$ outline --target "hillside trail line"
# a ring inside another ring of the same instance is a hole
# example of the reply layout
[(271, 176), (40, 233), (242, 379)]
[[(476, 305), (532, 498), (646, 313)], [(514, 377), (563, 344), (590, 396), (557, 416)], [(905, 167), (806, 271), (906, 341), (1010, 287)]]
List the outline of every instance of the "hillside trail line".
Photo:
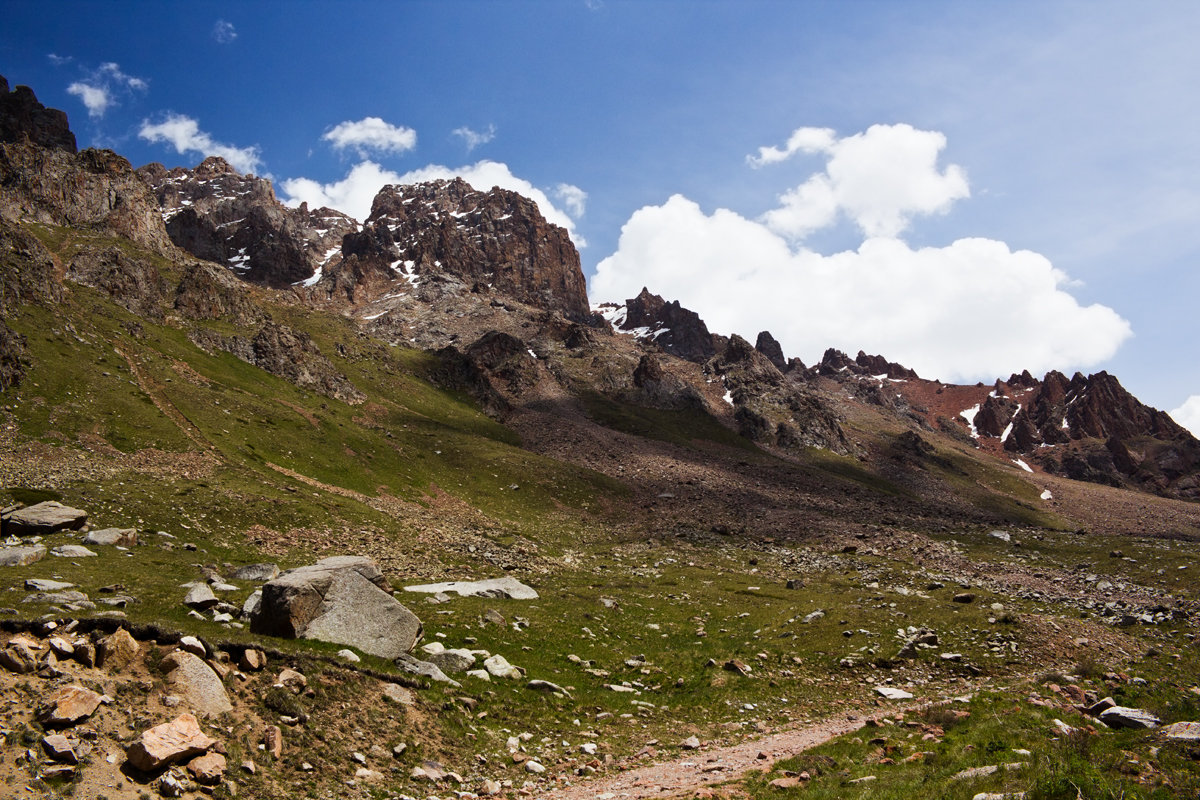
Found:
[(843, 715), (812, 724), (785, 730), (729, 746), (701, 749), (684, 753), (669, 761), (643, 766), (592, 780), (588, 780), (534, 795), (545, 800), (642, 800), (646, 798), (667, 798), (690, 795), (701, 789), (741, 778), (752, 769), (769, 770), (775, 761), (793, 756), (839, 736), (858, 730), (867, 724), (868, 716)]

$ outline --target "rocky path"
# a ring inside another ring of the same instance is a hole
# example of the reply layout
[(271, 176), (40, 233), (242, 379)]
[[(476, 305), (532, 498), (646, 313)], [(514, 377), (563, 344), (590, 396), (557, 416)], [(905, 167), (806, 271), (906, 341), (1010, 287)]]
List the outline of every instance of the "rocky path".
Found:
[(686, 752), (671, 761), (640, 767), (616, 774), (560, 788), (543, 795), (548, 800), (640, 800), (644, 798), (666, 798), (692, 795), (703, 788), (739, 778), (752, 769), (766, 770), (777, 760), (788, 758), (836, 737), (859, 729), (866, 724), (866, 718), (855, 715), (843, 715), (806, 726), (779, 732), (734, 745)]

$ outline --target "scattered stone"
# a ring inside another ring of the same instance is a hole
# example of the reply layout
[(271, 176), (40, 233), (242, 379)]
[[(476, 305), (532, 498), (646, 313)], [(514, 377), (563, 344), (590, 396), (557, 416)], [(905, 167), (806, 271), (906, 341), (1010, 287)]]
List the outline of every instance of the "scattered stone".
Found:
[(305, 675), (291, 668), (285, 667), (280, 672), (275, 681), (275, 685), (290, 689), (294, 693), (298, 693), (307, 687), (307, 679)]
[(168, 772), (160, 776), (154, 785), (160, 796), (173, 798), (178, 797), (182, 797), (186, 790), (186, 788), (180, 780), (173, 774)]
[(975, 593), (966, 592), (958, 593), (953, 596), (952, 601), (958, 603), (969, 604), (974, 602), (976, 598)]
[(826, 613), (822, 610), (819, 609), (812, 612), (803, 617), (802, 622), (806, 624), (813, 622), (824, 617)]
[(183, 603), (190, 608), (196, 610), (206, 610), (216, 605), (219, 601), (209, 585), (206, 583), (196, 583), (190, 587), (184, 599)]
[(579, 748), (580, 752), (586, 755), (595, 755), (598, 748), (597, 744), (593, 742), (580, 744)]
[(266, 665), (266, 656), (264, 652), (256, 648), (247, 648), (242, 653), (239, 659), (238, 665), (241, 670), (249, 672), (255, 672), (263, 669)]
[(186, 767), (187, 771), (195, 782), (205, 786), (215, 786), (220, 783), (226, 771), (227, 763), (225, 756), (216, 752), (210, 752), (189, 761)]
[(65, 530), (80, 530), (86, 523), (88, 516), (86, 511), (72, 508), (55, 501), (47, 501), (12, 512), (7, 518), (5, 527), (8, 534), (19, 536), (46, 535)]
[(524, 768), (526, 772), (533, 774), (541, 774), (545, 772), (545, 767), (538, 762), (533, 760), (529, 760), (525, 762)]
[(12, 672), (19, 674), (29, 674), (35, 671), (37, 667), (37, 661), (32, 651), (22, 643), (11, 641), (5, 649), (0, 651), (0, 666)]
[(1027, 793), (1023, 792), (993, 793), (981, 792), (973, 796), (972, 800), (1025, 800)]
[(79, 763), (79, 757), (72, 742), (65, 736), (61, 734), (53, 734), (42, 737), (42, 746), (48, 757), (57, 762), (75, 764)]
[(113, 633), (99, 642), (96, 649), (96, 659), (97, 665), (107, 670), (112, 671), (123, 669), (136, 657), (140, 650), (140, 645), (125, 628), (120, 628)]
[(178, 645), (179, 649), (197, 656), (204, 659), (208, 653), (207, 649), (203, 642), (196, 637), (188, 635), (180, 638)]
[(10, 546), (0, 547), (0, 566), (7, 567), (13, 567), (26, 566), (41, 561), (45, 556), (48, 550), (44, 545)]
[(127, 750), (127, 758), (132, 766), (145, 773), (170, 764), (189, 760), (208, 751), (216, 742), (201, 731), (196, 717), (189, 713), (184, 713), (174, 720), (154, 727), (144, 732)]
[(639, 691), (633, 687), (619, 684), (607, 684), (603, 687), (615, 692), (620, 693), (634, 693)]
[(394, 663), (403, 670), (416, 674), (425, 676), (435, 681), (447, 683), (455, 687), (462, 686), (457, 681), (449, 677), (436, 665), (427, 661), (422, 661), (405, 652), (394, 658)]
[(490, 674), (484, 669), (474, 669), (472, 670), (467, 670), (465, 674), (470, 677), (471, 677), (486, 681), (490, 681)]
[(360, 781), (375, 782), (382, 781), (384, 777), (382, 773), (365, 767), (359, 767), (355, 773), (355, 779)]
[(536, 691), (547, 693), (558, 694), (566, 696), (570, 696), (568, 692), (560, 686), (548, 681), (537, 679), (529, 681), (526, 688)]
[(482, 796), (493, 796), (498, 795), (503, 791), (503, 787), (499, 782), (492, 779), (484, 779), (480, 785), (478, 793)]
[(680, 747), (684, 750), (695, 750), (700, 748), (700, 743), (699, 738), (693, 735), (685, 739), (680, 743)]
[(744, 676), (750, 674), (751, 670), (745, 663), (740, 660), (735, 658), (727, 661), (722, 665), (724, 669)]
[(138, 543), (137, 531), (133, 529), (108, 528), (89, 532), (83, 539), (84, 544), (107, 546), (136, 547)]
[(42, 592), (52, 592), (65, 590), (75, 588), (75, 584), (67, 582), (48, 579), (27, 579), (24, 584), (24, 588), (28, 590)]
[(875, 691), (886, 699), (893, 700), (898, 700), (911, 699), (914, 694), (897, 688), (884, 686), (876, 686)]
[(492, 677), (503, 678), (518, 678), (522, 677), (521, 671), (512, 665), (501, 655), (496, 654), (484, 660), (483, 666)]
[(60, 764), (47, 767), (40, 772), (43, 779), (66, 779), (68, 780), (73, 779), (76, 773), (76, 765)]
[(1162, 731), (1167, 739), (1189, 741), (1200, 741), (1200, 722), (1176, 722), (1163, 728)]
[(872, 775), (867, 775), (859, 778), (848, 781), (849, 784), (858, 784), (871, 782), (876, 780), (878, 776)]
[(103, 701), (103, 696), (80, 685), (70, 685), (58, 689), (41, 700), (37, 717), (42, 724), (49, 728), (72, 725), (91, 716)]
[(994, 538), (1004, 542), (1011, 542), (1011, 535), (1005, 531), (993, 531), (988, 534), (991, 538)]
[(50, 554), (57, 557), (72, 558), (97, 557), (97, 553), (79, 545), (66, 544), (55, 547), (50, 550)]
[(475, 655), (468, 650), (460, 648), (450, 649), (443, 649), (430, 655), (427, 660), (447, 674), (463, 673), (474, 664), (476, 659)]
[(264, 730), (263, 741), (266, 752), (275, 760), (279, 760), (282, 756), (283, 738), (281, 728), (275, 725), (269, 725)]
[(415, 695), (407, 688), (394, 683), (384, 683), (382, 688), (383, 696), (388, 699), (398, 704), (405, 706), (415, 706)]
[(402, 742), (395, 745), (392, 749), (392, 755), (396, 758), (400, 758), (404, 754), (408, 747), (406, 743)]
[(1052, 723), (1056, 730), (1060, 735), (1067, 736), (1073, 735), (1079, 730), (1057, 718), (1052, 721)]
[(337, 652), (337, 657), (349, 663), (360, 663), (361, 659), (355, 652), (349, 649), (342, 649)]
[(1161, 720), (1149, 712), (1141, 709), (1118, 706), (1114, 706), (1100, 713), (1098, 718), (1107, 725), (1114, 728), (1147, 729), (1155, 728), (1161, 724)]
[(290, 638), (309, 638), (346, 645), (383, 658), (394, 659), (410, 651), (421, 635), (422, 627), (419, 619), (386, 591), (388, 585), (373, 560), (357, 556), (343, 556), (324, 559), (314, 565), (285, 572), (263, 586), (261, 606), (251, 619), (251, 632)]
[(504, 616), (494, 609), (487, 609), (483, 615), (483, 621), (488, 624), (498, 625), (502, 627), (507, 625), (507, 622)]
[(538, 599), (539, 596), (535, 590), (510, 575), (500, 578), (477, 581), (454, 581), (404, 587), (405, 591), (430, 594), (441, 593), (454, 593), (464, 597), (488, 597), (521, 600)]
[(803, 780), (798, 776), (787, 776), (771, 780), (768, 785), (773, 789), (786, 790), (796, 788), (800, 786)]
[(262, 589), (257, 589), (248, 596), (241, 609), (242, 618), (251, 620), (258, 614), (261, 607), (262, 593)]
[(207, 715), (218, 715), (232, 710), (232, 706), (220, 678), (205, 661), (191, 652), (175, 651), (166, 656), (161, 663), (161, 667), (166, 674), (166, 682), (194, 711)]
[(278, 566), (273, 563), (258, 563), (241, 566), (230, 573), (230, 578), (234, 580), (261, 583), (272, 580), (280, 574)]
[(1106, 697), (1101, 699), (1084, 709), (1084, 712), (1090, 716), (1097, 717), (1105, 711), (1118, 705), (1112, 697)]

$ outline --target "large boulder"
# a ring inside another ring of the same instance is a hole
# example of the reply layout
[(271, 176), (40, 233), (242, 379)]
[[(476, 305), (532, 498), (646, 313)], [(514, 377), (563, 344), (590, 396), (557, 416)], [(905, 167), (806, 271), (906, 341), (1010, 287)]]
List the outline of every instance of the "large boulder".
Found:
[(6, 520), (5, 533), (18, 536), (45, 535), (64, 530), (78, 530), (86, 524), (88, 516), (87, 511), (71, 508), (55, 501), (48, 501), (14, 511)]
[(251, 621), (251, 632), (290, 638), (307, 638), (347, 645), (383, 658), (394, 659), (412, 649), (423, 631), (420, 620), (386, 591), (387, 583), (372, 559), (356, 556), (326, 558), (313, 565), (285, 572), (263, 586), (261, 602)]
[(72, 725), (91, 716), (103, 701), (103, 696), (85, 687), (77, 685), (69, 685), (55, 691), (41, 700), (38, 711), (38, 720), (44, 725), (51, 728)]
[(38, 544), (29, 546), (14, 546), (0, 547), (0, 566), (26, 566), (42, 560), (48, 551), (44, 545)]
[(205, 715), (218, 715), (233, 709), (221, 680), (213, 670), (203, 659), (190, 652), (179, 650), (166, 655), (161, 664), (162, 668), (166, 674), (166, 682), (173, 692), (183, 698), (184, 703), (198, 713)]
[(208, 751), (217, 742), (201, 732), (196, 716), (185, 712), (173, 721), (156, 726), (144, 732), (127, 750), (128, 761), (136, 769), (148, 772), (173, 763), (185, 762)]

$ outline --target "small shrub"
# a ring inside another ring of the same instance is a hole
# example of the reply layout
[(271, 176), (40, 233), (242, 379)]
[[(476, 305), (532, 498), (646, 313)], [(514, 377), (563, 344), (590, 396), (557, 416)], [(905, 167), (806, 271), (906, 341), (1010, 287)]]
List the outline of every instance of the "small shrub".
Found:
[(267, 690), (263, 697), (263, 702), (266, 707), (282, 715), (298, 717), (305, 713), (301, 704), (288, 688), (273, 686)]
[(1076, 675), (1083, 679), (1093, 680), (1101, 678), (1107, 670), (1105, 666), (1092, 657), (1085, 657), (1076, 665), (1075, 670)]

